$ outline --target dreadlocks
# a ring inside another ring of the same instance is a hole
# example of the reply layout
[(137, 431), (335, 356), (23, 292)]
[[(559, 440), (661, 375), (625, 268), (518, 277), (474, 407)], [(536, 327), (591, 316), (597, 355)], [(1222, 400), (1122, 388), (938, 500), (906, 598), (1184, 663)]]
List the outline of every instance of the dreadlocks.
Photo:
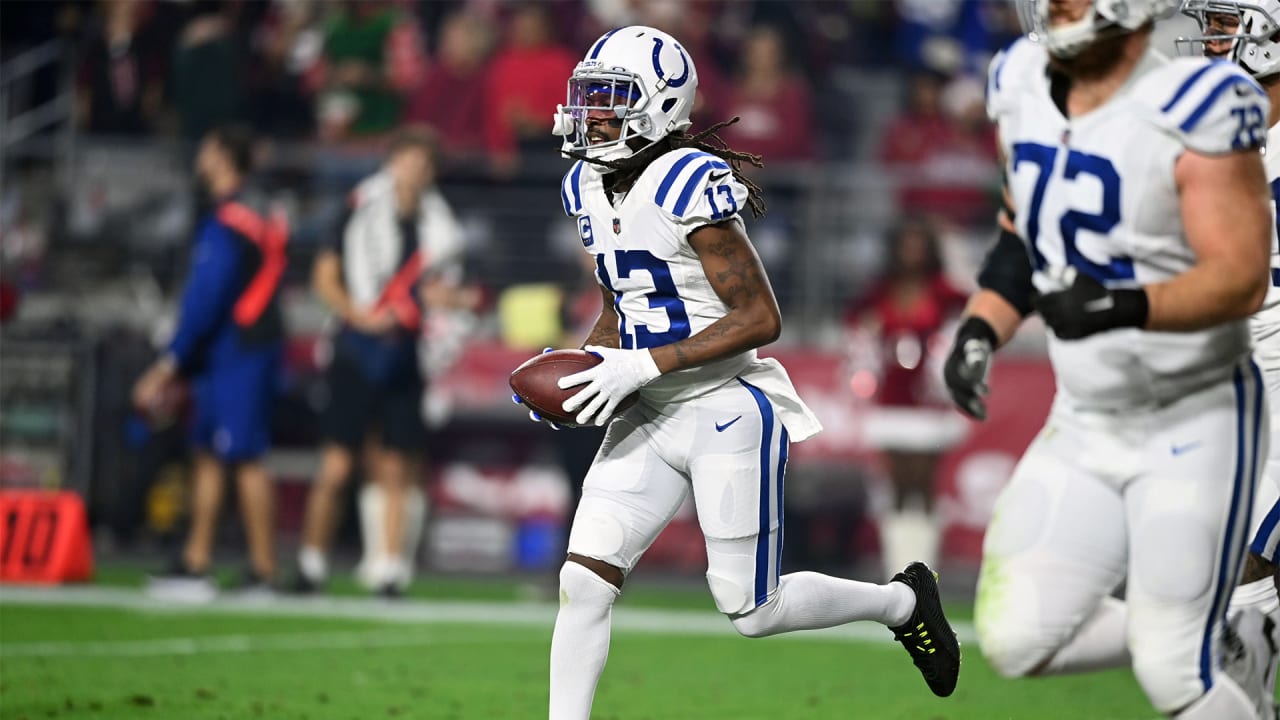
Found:
[(683, 148), (695, 148), (716, 156), (729, 163), (734, 178), (748, 189), (748, 204), (755, 218), (765, 216), (766, 208), (761, 188), (742, 173), (742, 163), (746, 162), (755, 167), (763, 168), (761, 155), (731, 150), (717, 132), (736, 123), (741, 119), (736, 116), (731, 119), (713, 125), (693, 135), (680, 131), (676, 131), (632, 156), (618, 160), (606, 160), (598, 159), (573, 151), (564, 152), (570, 157), (610, 168), (616, 173), (613, 185), (632, 184), (654, 159), (672, 150)]

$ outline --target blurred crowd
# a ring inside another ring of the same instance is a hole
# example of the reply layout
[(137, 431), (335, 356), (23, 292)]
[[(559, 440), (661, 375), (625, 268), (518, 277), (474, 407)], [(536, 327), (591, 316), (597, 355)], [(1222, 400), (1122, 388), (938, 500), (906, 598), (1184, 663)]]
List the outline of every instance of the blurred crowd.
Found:
[[(838, 106), (837, 75), (850, 69), (915, 74), (901, 138), (896, 130), (881, 158), (890, 163), (922, 166), (925, 174), (937, 174), (945, 163), (921, 151), (922, 137), (971, 136), (975, 85), (992, 53), (1017, 34), (1011, 5), (973, 0), (779, 1), (569, 0), (541, 3), (494, 0), (367, 0), (336, 2), (309, 0), (101, 0), (97, 2), (5, 3), (4, 54), (11, 56), (47, 37), (63, 37), (76, 48), (76, 123), (89, 134), (135, 136), (174, 134), (193, 141), (210, 128), (241, 120), (269, 137), (355, 144), (377, 138), (404, 123), (428, 123), (441, 134), (449, 168), (482, 166), (497, 174), (511, 173), (522, 154), (549, 147), (550, 111), (564, 97), (564, 81), (587, 46), (607, 28), (646, 23), (678, 35), (697, 63), (701, 82), (695, 121), (703, 125), (738, 115), (742, 120), (723, 134), (729, 144), (781, 163), (842, 157), (852, 151), (843, 139), (857, 128), (859, 109)], [(980, 138), (965, 142), (984, 150)]]

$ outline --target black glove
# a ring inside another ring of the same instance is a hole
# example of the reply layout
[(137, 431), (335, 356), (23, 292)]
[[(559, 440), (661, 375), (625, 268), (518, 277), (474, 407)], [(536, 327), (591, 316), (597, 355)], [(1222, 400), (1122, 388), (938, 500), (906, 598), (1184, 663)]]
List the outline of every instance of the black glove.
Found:
[(1144, 327), (1147, 321), (1149, 310), (1148, 298), (1144, 289), (1109, 289), (1085, 273), (1071, 272), (1074, 276), (1065, 289), (1037, 296), (1032, 303), (1045, 322), (1059, 339), (1068, 340), (1081, 339), (1100, 332), (1125, 327)]
[(959, 327), (953, 346), (944, 363), (944, 380), (955, 403), (962, 411), (978, 420), (986, 420), (986, 407), (983, 398), (989, 390), (987, 380), (997, 339), (996, 333), (989, 323), (979, 317), (971, 316)]

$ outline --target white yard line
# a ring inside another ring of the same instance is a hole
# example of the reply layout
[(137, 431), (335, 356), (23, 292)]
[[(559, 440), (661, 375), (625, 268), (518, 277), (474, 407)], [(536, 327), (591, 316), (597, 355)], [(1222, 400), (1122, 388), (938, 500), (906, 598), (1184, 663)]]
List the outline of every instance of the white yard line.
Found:
[[(389, 601), (361, 598), (276, 596), (268, 598), (244, 598), (226, 594), (206, 603), (178, 603), (158, 601), (135, 589), (92, 587), (39, 588), (0, 586), (0, 617), (5, 605), (26, 605), (109, 608), (160, 614), (210, 614), (351, 619), (400, 624), (479, 624), (545, 628), (548, 639), (557, 608), (553, 603), (451, 602), (408, 599)], [(440, 644), (454, 642), (425, 633), (406, 633), (403, 629), (355, 632), (317, 633), (247, 636), (239, 635), (104, 642), (5, 642), (0, 630), (0, 657), (107, 656), (143, 656), (252, 651), (342, 649)], [(737, 635), (730, 623), (721, 614), (705, 611), (620, 607), (613, 614), (613, 628), (625, 633), (719, 636)], [(838, 628), (781, 635), (777, 638), (886, 644), (894, 642), (888, 630), (873, 623), (855, 623)], [(955, 628), (962, 642), (971, 643), (975, 637), (971, 623), (956, 623)]]

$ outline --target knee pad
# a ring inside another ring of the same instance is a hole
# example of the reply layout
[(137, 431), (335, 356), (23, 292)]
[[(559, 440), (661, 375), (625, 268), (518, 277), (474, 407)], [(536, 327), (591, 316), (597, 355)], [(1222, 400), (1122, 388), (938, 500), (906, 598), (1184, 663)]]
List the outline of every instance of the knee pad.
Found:
[(631, 569), (632, 559), (626, 556), (627, 535), (624, 524), (611, 514), (590, 507), (589, 500), (584, 499), (575, 517), (571, 528), (567, 551), (571, 553), (600, 560), (620, 568), (625, 572)]
[(1051, 657), (1056, 648), (1046, 647), (1048, 640), (1037, 631), (1034, 623), (1020, 622), (1016, 618), (992, 616), (989, 604), (986, 611), (980, 605), (975, 610), (975, 628), (982, 653), (1000, 676), (1007, 678), (1016, 678), (1028, 676)]
[(572, 561), (567, 561), (562, 565), (559, 575), (560, 584), (559, 593), (559, 603), (562, 609), (571, 605), (577, 609), (587, 610), (591, 608), (601, 611), (607, 611), (621, 593), (619, 589), (583, 565)]
[(730, 617), (730, 622), (742, 636), (750, 638), (758, 638), (765, 637), (775, 634), (774, 606), (777, 601), (777, 595), (771, 601), (757, 608), (753, 608), (744, 614)]
[[(743, 615), (756, 609), (752, 589), (741, 582), (710, 571), (706, 575), (710, 591), (718, 609), (721, 613), (732, 616)], [(738, 619), (734, 619), (735, 627)]]
[[(1134, 646), (1133, 668), (1136, 678), (1153, 706), (1161, 712), (1169, 713), (1193, 704), (1204, 694), (1204, 686), (1199, 674), (1199, 668), (1185, 659), (1163, 652), (1143, 652), (1142, 648)], [(1220, 670), (1214, 673), (1214, 685), (1232, 684)]]

